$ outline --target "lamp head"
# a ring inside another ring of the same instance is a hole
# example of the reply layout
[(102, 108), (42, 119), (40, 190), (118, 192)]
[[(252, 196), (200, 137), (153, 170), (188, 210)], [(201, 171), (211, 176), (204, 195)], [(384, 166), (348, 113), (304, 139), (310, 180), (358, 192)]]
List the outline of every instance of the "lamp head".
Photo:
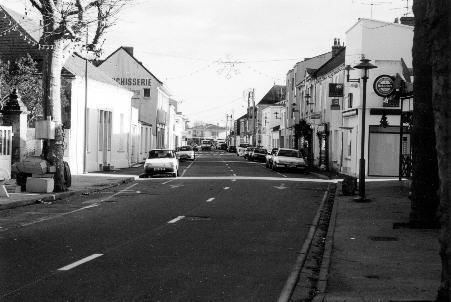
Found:
[(367, 78), (368, 76), (368, 70), (371, 69), (377, 68), (378, 67), (370, 63), (371, 60), (364, 58), (362, 58), (360, 63), (353, 67), (356, 69), (358, 69), (362, 70), (362, 78)]

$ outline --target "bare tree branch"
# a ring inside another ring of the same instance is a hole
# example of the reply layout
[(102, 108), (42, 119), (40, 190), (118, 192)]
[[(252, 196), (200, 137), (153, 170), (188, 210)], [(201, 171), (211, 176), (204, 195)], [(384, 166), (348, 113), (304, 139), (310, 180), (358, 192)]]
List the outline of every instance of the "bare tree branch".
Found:
[(34, 0), (30, 0), (30, 2), (34, 8), (35, 7), (41, 14), (43, 12), (42, 7), (41, 5)]

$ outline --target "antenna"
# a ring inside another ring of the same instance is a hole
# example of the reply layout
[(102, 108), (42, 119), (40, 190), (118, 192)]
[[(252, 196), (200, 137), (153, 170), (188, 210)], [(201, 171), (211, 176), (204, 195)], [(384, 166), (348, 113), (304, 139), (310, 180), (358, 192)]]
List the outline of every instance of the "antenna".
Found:
[(372, 20), (373, 16), (373, 6), (377, 6), (385, 4), (390, 4), (393, 2), (380, 2), (372, 1), (367, 3), (365, 2), (359, 2), (364, 5), (369, 5), (370, 7), (370, 17)]

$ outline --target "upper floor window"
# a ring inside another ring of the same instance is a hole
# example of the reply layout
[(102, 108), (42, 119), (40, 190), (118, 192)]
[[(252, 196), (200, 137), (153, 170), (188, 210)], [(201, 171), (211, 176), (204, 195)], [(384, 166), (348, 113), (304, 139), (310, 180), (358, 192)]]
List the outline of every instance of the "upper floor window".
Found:
[(145, 98), (149, 98), (150, 96), (150, 88), (145, 88), (143, 89), (144, 91), (144, 96)]

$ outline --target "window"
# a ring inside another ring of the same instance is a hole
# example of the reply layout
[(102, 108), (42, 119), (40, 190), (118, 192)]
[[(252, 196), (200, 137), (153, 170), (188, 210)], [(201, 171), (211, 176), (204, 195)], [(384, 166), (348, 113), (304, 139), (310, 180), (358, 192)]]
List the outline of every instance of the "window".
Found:
[(140, 95), (140, 90), (132, 90), (133, 94), (134, 92), (134, 97), (139, 97)]
[(120, 116), (120, 136), (119, 147), (119, 151), (124, 151), (124, 113), (121, 113)]
[(353, 95), (352, 93), (348, 93), (348, 108), (352, 108), (353, 106)]
[(149, 98), (150, 96), (150, 88), (144, 88), (144, 96), (145, 98)]

